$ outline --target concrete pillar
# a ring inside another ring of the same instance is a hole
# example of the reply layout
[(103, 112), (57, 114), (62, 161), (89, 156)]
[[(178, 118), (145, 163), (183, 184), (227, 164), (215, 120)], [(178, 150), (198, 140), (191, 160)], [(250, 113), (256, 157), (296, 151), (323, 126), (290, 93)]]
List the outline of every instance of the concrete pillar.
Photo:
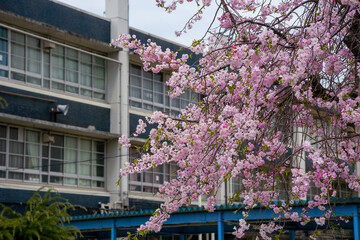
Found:
[[(108, 63), (108, 83), (107, 88), (108, 96), (107, 100), (111, 107), (111, 132), (121, 135), (129, 135), (129, 124), (128, 101), (129, 64), (129, 56), (127, 48), (108, 56), (121, 62), (122, 64)], [(119, 178), (119, 169), (124, 166), (124, 163), (128, 161), (128, 149), (120, 148), (119, 145), (116, 149), (115, 144), (111, 144), (114, 149), (111, 149), (114, 154), (115, 158), (109, 161), (107, 174), (108, 189), (111, 193), (111, 201), (115, 200), (116, 190), (119, 197), (119, 199), (127, 206), (128, 183), (127, 178), (122, 179), (119, 186), (114, 187), (113, 185)], [(111, 39), (116, 39), (121, 34), (125, 34), (129, 33), (128, 17), (129, 7), (128, 0), (106, 0), (105, 5), (105, 16), (111, 20)]]

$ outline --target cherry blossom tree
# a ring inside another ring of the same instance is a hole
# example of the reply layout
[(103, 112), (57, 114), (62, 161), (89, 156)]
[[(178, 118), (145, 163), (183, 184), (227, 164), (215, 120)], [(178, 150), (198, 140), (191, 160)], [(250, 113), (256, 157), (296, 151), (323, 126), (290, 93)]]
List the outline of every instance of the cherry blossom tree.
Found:
[[(195, 66), (187, 64), (189, 56), (163, 49), (154, 42), (141, 43), (135, 36), (122, 35), (112, 44), (131, 49), (140, 56), (146, 71), (160, 72), (164, 70), (173, 72), (166, 84), (171, 87), (171, 97), (179, 96), (185, 90), (189, 89), (204, 97), (198, 104), (191, 104), (176, 117), (169, 116), (165, 113), (156, 112), (145, 122), (140, 123), (135, 134), (143, 133), (147, 124), (157, 124), (157, 128), (151, 130), (149, 138), (143, 149), (144, 153), (140, 159), (127, 165), (120, 173), (124, 176), (167, 163), (176, 163), (179, 168), (176, 179), (164, 183), (156, 195), (165, 201), (147, 223), (138, 229), (142, 233), (160, 230), (163, 222), (181, 206), (190, 204), (202, 195), (208, 195), (206, 209), (212, 212), (217, 203), (216, 196), (221, 186), (232, 178), (241, 178), (242, 189), (232, 197), (235, 202), (241, 196), (245, 210), (234, 235), (241, 238), (250, 227), (245, 218), (254, 207), (262, 205), (273, 210), (275, 218), (273, 222), (262, 224), (259, 233), (263, 239), (270, 239), (269, 234), (284, 227), (285, 221), (295, 221), (304, 225), (313, 219), (320, 227), (333, 216), (333, 206), (330, 200), (339, 196), (339, 185), (344, 184), (355, 193), (360, 191), (359, 179), (354, 169), (359, 161), (360, 93), (360, 70), (359, 66), (360, 48), (360, 2), (355, 0), (204, 0), (186, 0), (197, 3), (198, 9), (194, 9), (195, 14), (177, 34), (182, 35), (202, 18), (203, 10), (211, 6), (217, 6), (217, 15), (203, 38), (193, 43), (191, 50), (200, 57)], [(312, 186), (319, 192), (308, 202), (301, 214), (291, 212), (295, 200), (305, 199)], [(167, 1), (156, 0), (157, 5), (169, 12), (174, 11), (179, 4), (189, 4), (182, 0)], [(323, 217), (311, 219), (307, 212), (309, 208), (318, 208), (324, 212)], [(130, 146), (128, 138), (124, 136), (118, 140), (125, 148)], [(280, 200), (282, 204), (275, 205), (274, 201)]]

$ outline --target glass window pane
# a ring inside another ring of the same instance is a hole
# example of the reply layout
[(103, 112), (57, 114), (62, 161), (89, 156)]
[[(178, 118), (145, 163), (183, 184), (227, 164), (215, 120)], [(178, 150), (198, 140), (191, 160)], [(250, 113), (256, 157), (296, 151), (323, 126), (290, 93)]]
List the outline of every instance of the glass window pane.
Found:
[(0, 154), (0, 166), (5, 166), (6, 164), (6, 154)]
[(97, 154), (93, 154), (92, 160), (93, 164), (102, 165), (104, 165), (104, 155), (99, 153), (95, 153)]
[(131, 63), (130, 69), (130, 73), (136, 75), (141, 76), (141, 67), (136, 65), (132, 65)]
[(100, 99), (104, 100), (105, 98), (105, 94), (96, 92), (94, 92), (93, 95), (94, 98)]
[(144, 85), (144, 87), (143, 85), (144, 89), (150, 90), (153, 90), (153, 86), (152, 83), (154, 83), (150, 80), (145, 80), (143, 81)]
[(52, 55), (52, 65), (55, 66), (62, 68), (64, 68), (64, 57), (62, 56), (56, 55)]
[(67, 85), (66, 88), (66, 92), (74, 93), (78, 94), (79, 90), (77, 87), (75, 87)]
[(129, 103), (131, 107), (141, 108), (142, 106), (143, 105), (139, 102), (134, 101), (130, 101), (130, 103)]
[(163, 104), (164, 100), (163, 102), (163, 94), (155, 93), (154, 94), (154, 102), (161, 104)]
[(27, 45), (30, 46), (38, 48), (40, 48), (40, 39), (35, 38), (30, 36), (27, 36)]
[(160, 82), (154, 82), (154, 91), (161, 93), (165, 92), (164, 91), (164, 84)]
[(105, 60), (101, 58), (97, 57), (94, 57), (94, 60), (95, 64), (103, 66), (105, 65)]
[(81, 60), (82, 62), (86, 62), (91, 63), (91, 55), (85, 53), (81, 53)]
[(55, 135), (54, 133), (53, 137), (54, 135), (54, 141), (56, 141), (52, 144), (55, 146), (62, 146), (60, 147), (64, 146), (64, 136), (60, 135)]
[(52, 77), (57, 79), (64, 80), (64, 69), (62, 68), (52, 67)]
[(85, 89), (81, 89), (80, 92), (81, 95), (91, 97), (92, 96), (92, 92), (89, 90)]
[(27, 50), (27, 58), (30, 58), (32, 60), (41, 61), (41, 54), (40, 49), (36, 48), (34, 48), (28, 47)]
[(81, 74), (81, 83), (80, 81), (81, 85), (82, 85), (91, 87), (92, 85), (91, 76), (87, 75)]
[(101, 89), (103, 89), (104, 91), (105, 87), (105, 80), (100, 78), (94, 78), (94, 83), (93, 81), (94, 85), (94, 88)]
[(148, 104), (144, 104), (143, 106), (145, 110), (152, 111), (153, 111), (153, 106)]
[(57, 176), (50, 176), (50, 183), (61, 184), (63, 183), (63, 177)]
[(93, 72), (94, 76), (101, 78), (104, 78), (105, 74), (105, 69), (103, 67), (95, 66), (94, 65)]
[(0, 37), (7, 38), (8, 36), (8, 30), (6, 28), (0, 27)]
[(78, 144), (77, 143), (77, 138), (73, 137), (70, 137), (66, 136), (65, 139), (65, 147), (68, 148), (74, 148), (76, 149)]
[(0, 152), (6, 152), (6, 140), (0, 140)]
[(8, 41), (4, 39), (0, 39), (0, 51), (7, 52), (8, 52)]
[(80, 139), (80, 149), (85, 150), (91, 151), (91, 140), (84, 139)]
[(78, 53), (77, 51), (69, 48), (67, 48), (66, 51), (66, 55), (69, 57), (77, 59)]
[(143, 71), (143, 77), (146, 78), (151, 79), (152, 81), (153, 76), (152, 72), (149, 72)]
[[(0, 61), (0, 65), (2, 65), (7, 66), (8, 64), (7, 54), (3, 53), (0, 52), (0, 56), (2, 56), (0, 58), (2, 58)], [(1, 74), (3, 75), (0, 75), (1, 76), (5, 75), (6, 74)]]
[(93, 166), (93, 171), (92, 175), (95, 176), (100, 177), (104, 177), (104, 167), (102, 166)]
[(80, 186), (89, 187), (91, 186), (91, 180), (83, 179), (79, 179), (79, 184)]
[(11, 155), (9, 155), (9, 167), (22, 168), (24, 167), (24, 161), (23, 156)]
[(163, 74), (159, 73), (158, 74), (154, 74), (154, 79), (155, 81), (159, 81), (162, 82), (163, 80)]
[(11, 66), (14, 68), (22, 70), (25, 70), (25, 59), (24, 57), (14, 56), (16, 55), (12, 56), (11, 61)]
[(48, 175), (42, 175), (41, 178), (41, 182), (44, 183), (48, 183)]
[(25, 168), (30, 169), (34, 169), (38, 170), (39, 168), (39, 158), (33, 157), (26, 157), (25, 160)]
[(11, 40), (14, 41), (19, 42), (24, 44), (25, 42), (25, 35), (14, 31), (12, 31), (11, 34)]
[(51, 147), (51, 158), (58, 159), (63, 159), (63, 148), (55, 147)]
[(11, 72), (11, 78), (15, 80), (22, 81), (20, 82), (25, 82), (25, 75), (23, 74), (18, 73), (14, 72)]
[(7, 127), (5, 126), (0, 125), (0, 138), (6, 138), (7, 134)]
[(60, 83), (55, 82), (51, 82), (51, 86), (53, 90), (54, 89), (64, 91), (65, 89), (65, 85)]
[(133, 87), (130, 87), (130, 97), (133, 97), (141, 99), (141, 89)]
[(181, 108), (184, 109), (188, 106), (189, 102), (187, 101), (181, 100)]
[(53, 54), (60, 55), (60, 56), (64, 56), (64, 47), (57, 45), (56, 45), (55, 49), (51, 50), (53, 51)]
[(144, 90), (143, 93), (143, 99), (147, 101), (151, 101), (152, 103), (153, 99), (153, 95), (152, 91), (148, 91)]
[(77, 60), (73, 60), (73, 59), (66, 58), (66, 64), (65, 64), (67, 69), (76, 70), (77, 72), (78, 68), (78, 64)]
[(64, 178), (63, 180), (65, 185), (77, 185), (77, 179), (73, 178)]
[(92, 181), (92, 187), (104, 188), (105, 185), (104, 182), (100, 181)]
[(78, 73), (73, 71), (67, 70), (66, 73), (66, 81), (76, 83), (78, 83)]
[(40, 153), (39, 148), (39, 144), (29, 143), (27, 143), (26, 146), (26, 155), (31, 156), (37, 156), (35, 157), (39, 156)]
[(10, 141), (9, 150), (10, 153), (23, 154), (24, 152), (24, 143), (22, 142)]
[(40, 141), (40, 133), (36, 131), (32, 131), (28, 130), (26, 132), (26, 141), (29, 142), (39, 143)]
[(49, 163), (48, 159), (43, 158), (41, 162), (41, 170), (44, 172), (48, 172), (49, 167)]
[(173, 107), (180, 108), (180, 99), (178, 98), (174, 98), (172, 99), (171, 100), (171, 106)]
[(141, 77), (132, 75), (130, 75), (130, 85), (133, 86), (141, 87)]
[(33, 84), (40, 85), (41, 87), (41, 79), (39, 78), (28, 76), (27, 77), (27, 82)]
[(50, 171), (53, 172), (58, 172), (62, 173), (63, 171), (63, 163), (64, 162), (60, 161), (51, 160), (50, 167)]
[(80, 67), (81, 71), (81, 72), (86, 74), (91, 75), (92, 70), (91, 68), (91, 64), (83, 63), (82, 62)]
[(22, 180), (23, 178), (23, 173), (15, 172), (9, 172), (8, 174), (8, 178), (11, 179)]
[(105, 149), (105, 143), (103, 142), (97, 141), (95, 141), (93, 142), (94, 146), (94, 150), (95, 152), (99, 152), (104, 153)]
[(91, 165), (84, 164), (80, 164), (80, 175), (87, 176), (91, 176)]
[(10, 127), (10, 139), (14, 140), (18, 140), (19, 138), (19, 129), (14, 127)]

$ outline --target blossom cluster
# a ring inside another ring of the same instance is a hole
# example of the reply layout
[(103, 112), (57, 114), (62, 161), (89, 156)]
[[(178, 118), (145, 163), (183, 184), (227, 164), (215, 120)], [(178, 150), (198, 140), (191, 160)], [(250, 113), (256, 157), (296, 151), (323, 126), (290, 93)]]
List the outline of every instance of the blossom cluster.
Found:
[[(175, 118), (156, 111), (147, 122), (158, 126), (152, 129), (141, 159), (128, 165), (120, 171), (122, 175), (136, 173), (167, 163), (177, 163), (177, 177), (161, 186), (157, 195), (165, 201), (148, 223), (140, 227), (140, 231), (150, 230), (159, 231), (164, 221), (181, 206), (190, 204), (202, 195), (208, 196), (205, 207), (212, 212), (217, 202), (216, 196), (221, 187), (232, 178), (241, 178), (241, 191), (235, 194), (234, 202), (241, 196), (246, 211), (233, 234), (242, 238), (251, 227), (246, 218), (254, 207), (267, 207), (274, 211), (274, 222), (260, 225), (259, 234), (264, 239), (269, 239), (272, 232), (282, 230), (281, 220), (291, 220), (305, 225), (313, 219), (320, 226), (332, 217), (332, 208), (329, 199), (339, 197), (341, 184), (354, 191), (360, 191), (359, 177), (353, 169), (360, 158), (359, 148), (360, 137), (355, 130), (360, 127), (359, 67), (357, 61), (359, 52), (349, 40), (359, 38), (353, 30), (352, 23), (358, 21), (360, 2), (344, 0), (292, 1), (273, 1), (237, 0), (219, 1), (203, 0), (198, 2), (199, 8), (187, 28), (201, 20), (201, 9), (217, 3), (219, 11), (218, 28), (211, 32), (208, 39), (195, 42), (190, 49), (200, 57), (196, 65), (188, 65), (189, 54), (180, 56), (169, 49), (164, 50), (154, 42), (141, 43), (135, 36), (123, 35), (113, 41), (114, 45), (132, 49), (143, 62), (145, 71), (159, 72), (165, 70), (173, 72), (166, 83), (171, 89), (170, 97), (176, 97), (188, 89), (204, 97), (198, 104), (191, 104)], [(291, 210), (295, 200), (306, 199), (313, 187), (319, 192), (309, 201), (301, 214)], [(164, 7), (170, 12), (175, 10), (178, 4), (186, 4), (181, 0), (175, 0), (168, 3), (164, 0), (155, 0), (159, 7)], [(307, 211), (314, 208), (324, 212), (323, 216), (311, 219)], [(141, 120), (134, 135), (144, 133), (147, 123)], [(124, 136), (118, 140), (124, 147), (129, 147), (129, 140)]]

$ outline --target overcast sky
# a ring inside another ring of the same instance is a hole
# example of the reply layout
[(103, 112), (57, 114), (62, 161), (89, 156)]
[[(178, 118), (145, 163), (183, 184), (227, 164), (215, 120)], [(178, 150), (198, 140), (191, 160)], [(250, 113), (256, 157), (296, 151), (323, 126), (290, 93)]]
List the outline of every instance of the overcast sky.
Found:
[[(129, 22), (130, 26), (175, 42), (188, 46), (192, 43), (192, 40), (201, 38), (211, 20), (210, 16), (214, 14), (214, 9), (210, 9), (205, 12), (205, 21), (201, 21), (200, 24), (195, 24), (194, 28), (190, 30), (187, 34), (177, 37), (175, 35), (175, 30), (181, 30), (186, 22), (195, 12), (194, 3), (187, 3), (179, 7), (174, 13), (168, 14), (162, 9), (155, 6), (155, 0), (129, 0)], [(105, 0), (57, 0), (97, 15), (104, 16), (105, 6)]]

